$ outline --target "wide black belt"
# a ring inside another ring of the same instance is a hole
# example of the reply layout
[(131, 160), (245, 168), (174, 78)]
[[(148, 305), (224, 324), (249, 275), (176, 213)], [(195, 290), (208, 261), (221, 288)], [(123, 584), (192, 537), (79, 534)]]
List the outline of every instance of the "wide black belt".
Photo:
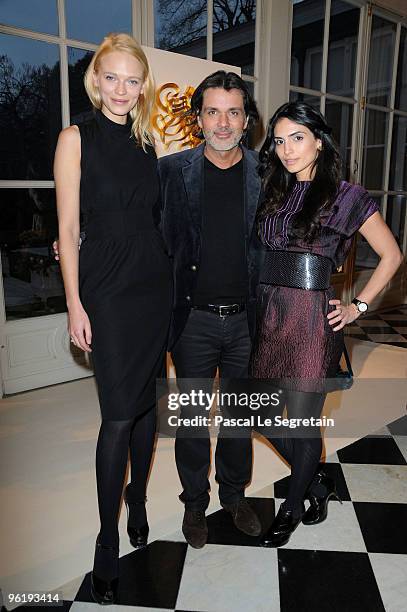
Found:
[(229, 316), (235, 314), (237, 314), (245, 310), (245, 304), (241, 304), (235, 303), (237, 304), (221, 305), (214, 304), (198, 305), (194, 305), (193, 309), (205, 311), (210, 312), (217, 314), (221, 317)]
[(266, 252), (264, 262), (260, 274), (260, 282), (264, 284), (276, 285), (309, 290), (324, 290), (329, 288), (332, 269), (332, 261), (326, 257), (310, 253), (300, 253), (289, 251), (270, 250)]

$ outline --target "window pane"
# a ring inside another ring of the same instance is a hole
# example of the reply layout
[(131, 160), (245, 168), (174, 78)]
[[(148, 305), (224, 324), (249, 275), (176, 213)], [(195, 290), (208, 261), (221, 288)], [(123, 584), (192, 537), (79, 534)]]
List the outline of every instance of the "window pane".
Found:
[[(357, 237), (356, 255), (355, 268), (357, 270), (366, 269), (370, 269), (374, 268), (378, 265), (379, 261), (379, 256), (375, 252), (370, 246), (363, 236), (358, 232)], [(381, 212), (383, 209), (383, 202), (381, 197), (373, 197), (372, 199), (376, 201), (379, 206)]]
[(0, 242), (7, 320), (52, 314), (65, 311), (65, 299), (59, 265), (53, 258), (51, 244), (57, 234), (57, 221), (54, 189), (1, 189), (0, 223)]
[(61, 125), (59, 52), (57, 45), (15, 36), (0, 34), (0, 47), (2, 51), (0, 58), (0, 81), (2, 85), (0, 92), (0, 179), (16, 179), (47, 180), (52, 179), (52, 170), (54, 150)]
[(344, 96), (350, 97), (354, 97), (355, 76), (357, 52), (360, 9), (340, 0), (333, 0), (331, 6), (328, 59), (327, 76), (327, 91), (333, 93)]
[(391, 87), (394, 52), (396, 32), (396, 24), (385, 20), (379, 17), (373, 16), (370, 46), (367, 97), (368, 103), (384, 106), (389, 106)]
[(341, 156), (344, 163), (344, 177), (349, 180), (350, 174), (352, 136), (353, 105), (334, 101), (327, 99), (326, 102), (325, 116), (328, 124), (333, 130), (333, 137), (339, 145)]
[(383, 189), (385, 157), (388, 127), (388, 113), (367, 109), (366, 113), (363, 164), (362, 183), (368, 189)]
[(389, 187), (390, 190), (402, 190), (407, 191), (407, 117), (404, 117), (395, 115), (394, 119), (392, 137), (392, 149), (390, 166)]
[(206, 48), (207, 24), (207, 4), (206, 0), (190, 0), (186, 2), (183, 0), (154, 0), (155, 22), (155, 47), (162, 49), (187, 55), (206, 59), (207, 55)]
[(305, 102), (320, 111), (320, 104), (321, 98), (317, 96), (313, 96), (305, 93), (290, 91), (289, 97), (289, 101), (301, 101)]
[(113, 32), (125, 32), (131, 34), (132, 28), (131, 0), (88, 0), (65, 0), (66, 24), (68, 37), (83, 41), (99, 44), (108, 33)]
[(83, 81), (83, 77), (93, 55), (93, 51), (86, 51), (86, 50), (68, 47), (68, 60), (69, 82), (69, 89), (70, 109), (71, 123), (75, 123), (79, 119), (81, 114), (91, 111), (92, 105), (86, 93)]
[(233, 65), (241, 67), (243, 74), (254, 75), (255, 35), (256, 2), (253, 0), (243, 2), (240, 0), (228, 0), (224, 1), (214, 0), (213, 7), (213, 60), (219, 62)]
[(401, 29), (400, 47), (399, 50), (398, 65), (396, 89), (395, 104), (396, 108), (406, 111), (407, 109), (407, 73), (406, 69), (407, 63), (407, 49), (406, 38), (407, 28), (403, 27)]
[(320, 90), (321, 86), (322, 54), (324, 28), (325, 0), (300, 0), (294, 4), (293, 9), (292, 41), (291, 52), (291, 75), (290, 80), (292, 85), (310, 88)]
[(406, 212), (407, 208), (406, 206), (407, 198), (403, 195), (399, 195), (395, 196), (388, 196), (386, 219), (386, 222), (392, 231), (401, 250), (402, 249), (405, 230), (406, 228)]
[(57, 0), (17, 0), (1, 0), (0, 5), (0, 23), (44, 33), (54, 34), (58, 34)]

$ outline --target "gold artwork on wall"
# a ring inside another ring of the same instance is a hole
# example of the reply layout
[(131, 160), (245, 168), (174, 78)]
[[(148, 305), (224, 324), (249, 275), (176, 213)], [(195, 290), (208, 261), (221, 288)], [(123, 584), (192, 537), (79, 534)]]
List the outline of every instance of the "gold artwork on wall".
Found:
[(175, 83), (166, 83), (158, 88), (156, 92), (155, 107), (152, 119), (153, 126), (160, 138), (162, 144), (167, 151), (172, 145), (178, 150), (188, 147), (192, 148), (198, 146), (202, 141), (198, 136), (200, 129), (193, 115), (187, 113), (191, 108), (190, 100), (195, 89), (191, 86), (187, 86), (182, 93), (179, 86)]

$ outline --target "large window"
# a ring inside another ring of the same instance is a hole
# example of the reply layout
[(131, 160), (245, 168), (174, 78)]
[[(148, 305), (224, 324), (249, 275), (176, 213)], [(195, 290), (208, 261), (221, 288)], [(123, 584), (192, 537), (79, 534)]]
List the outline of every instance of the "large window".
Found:
[(302, 100), (321, 110), (325, 115), (333, 130), (333, 134), (340, 146), (346, 178), (350, 178), (351, 172), (352, 130), (355, 105), (357, 101), (355, 93), (355, 80), (359, 34), (360, 8), (342, 0), (294, 0), (293, 11), (291, 58), (290, 100)]
[(250, 83), (255, 83), (255, 49), (256, 27), (256, 0), (194, 0), (154, 0), (155, 46), (162, 49), (241, 67), (243, 78)]
[[(290, 90), (290, 99), (303, 100), (320, 109), (333, 129), (333, 134), (339, 144), (344, 165), (344, 176), (348, 180), (361, 182), (377, 201), (401, 248), (406, 252), (407, 142), (407, 74), (406, 28), (398, 19), (391, 20), (377, 9), (363, 9), (363, 3), (356, 0), (293, 0)], [(374, 268), (378, 258), (363, 238), (358, 234), (356, 256), (356, 269)]]
[[(366, 54), (367, 62), (367, 77), (364, 89), (365, 108), (361, 118), (363, 134), (362, 171), (361, 182), (381, 204), (381, 210), (401, 249), (406, 253), (406, 222), (407, 166), (406, 159), (407, 147), (406, 59), (406, 28), (400, 24), (385, 18), (373, 11), (368, 32), (370, 41)], [(359, 234), (356, 263), (358, 269), (373, 267), (377, 262), (378, 257)]]
[(83, 87), (83, 76), (96, 45), (111, 31), (132, 32), (132, 0), (66, 0), (62, 3), (55, 0), (1, 0), (0, 5), (0, 242), (6, 315), (7, 320), (53, 314), (65, 311), (65, 299), (59, 267), (52, 255), (51, 244), (57, 233), (57, 219), (52, 167), (55, 148), (59, 131), (91, 108)]

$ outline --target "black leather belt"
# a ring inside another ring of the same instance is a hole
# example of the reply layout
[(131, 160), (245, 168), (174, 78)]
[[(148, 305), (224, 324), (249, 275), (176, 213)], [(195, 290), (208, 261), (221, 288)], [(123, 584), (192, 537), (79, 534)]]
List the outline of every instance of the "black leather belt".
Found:
[(276, 285), (309, 290), (325, 290), (329, 288), (332, 269), (332, 261), (326, 257), (310, 253), (300, 253), (289, 251), (270, 250), (266, 252), (263, 265), (260, 274), (260, 282), (264, 284)]
[(245, 304), (235, 304), (225, 305), (209, 304), (204, 305), (194, 305), (193, 309), (206, 311), (214, 313), (222, 317), (228, 316), (239, 313), (245, 310)]

